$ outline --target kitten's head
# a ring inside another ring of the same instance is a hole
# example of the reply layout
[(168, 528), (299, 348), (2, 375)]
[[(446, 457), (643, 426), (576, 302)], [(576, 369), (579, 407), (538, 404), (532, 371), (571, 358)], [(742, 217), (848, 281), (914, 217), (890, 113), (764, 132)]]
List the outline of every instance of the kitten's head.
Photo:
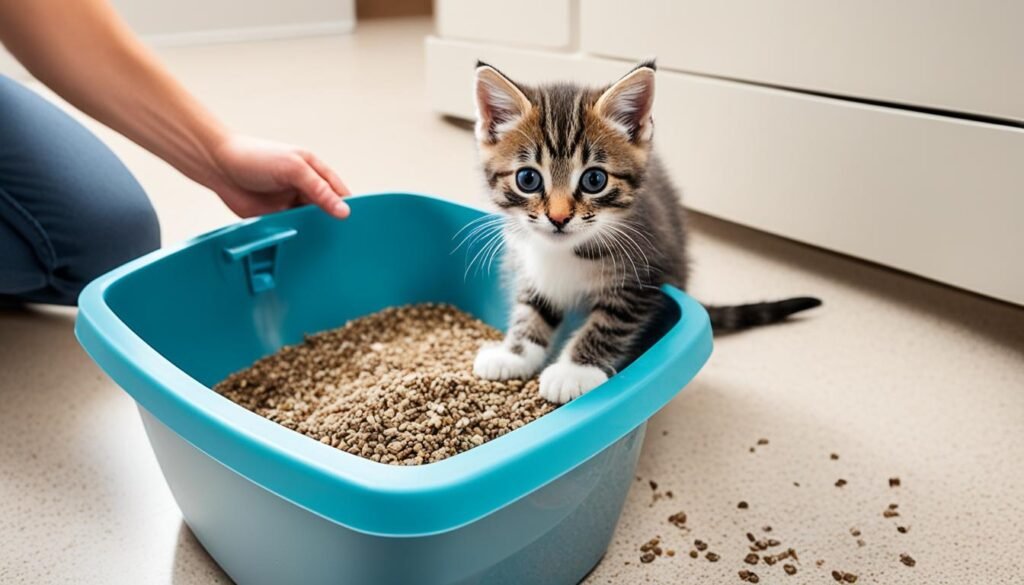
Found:
[(493, 201), (530, 237), (557, 244), (576, 246), (595, 238), (600, 239), (604, 230), (611, 230), (628, 215), (643, 182), (651, 146), (652, 130), (651, 110), (654, 94), (654, 62), (642, 63), (617, 82), (604, 88), (588, 88), (562, 84), (533, 87), (517, 84), (486, 63), (478, 63), (476, 78), (477, 121), (476, 130), (485, 176)]

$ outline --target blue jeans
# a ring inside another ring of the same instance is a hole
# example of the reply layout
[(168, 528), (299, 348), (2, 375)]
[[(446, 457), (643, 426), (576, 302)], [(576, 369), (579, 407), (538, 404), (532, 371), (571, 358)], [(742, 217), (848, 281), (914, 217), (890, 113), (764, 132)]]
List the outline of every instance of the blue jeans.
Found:
[(74, 305), (82, 288), (92, 279), (125, 262), (159, 247), (159, 223), (145, 192), (125, 166), (96, 136), (48, 101), (10, 79), (0, 76), (0, 302), (32, 302)]

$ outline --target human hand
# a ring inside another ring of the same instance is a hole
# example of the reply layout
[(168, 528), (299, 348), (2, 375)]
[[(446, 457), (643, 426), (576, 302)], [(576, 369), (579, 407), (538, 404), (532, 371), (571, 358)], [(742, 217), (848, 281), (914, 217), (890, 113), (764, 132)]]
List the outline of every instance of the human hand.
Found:
[(206, 185), (217, 193), (231, 211), (244, 218), (279, 211), (308, 203), (314, 204), (333, 216), (342, 219), (349, 215), (351, 209), (342, 198), (351, 193), (333, 170), (308, 151), (288, 145), (244, 137), (234, 136), (223, 141), (212, 153), (214, 170)]

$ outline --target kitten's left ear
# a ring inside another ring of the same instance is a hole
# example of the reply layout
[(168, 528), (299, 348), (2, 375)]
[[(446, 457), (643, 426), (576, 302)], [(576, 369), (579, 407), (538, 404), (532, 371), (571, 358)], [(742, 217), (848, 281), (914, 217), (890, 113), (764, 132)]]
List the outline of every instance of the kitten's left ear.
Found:
[(475, 93), (477, 108), (476, 136), (481, 143), (496, 143), (503, 133), (520, 121), (530, 110), (532, 106), (530, 101), (518, 86), (495, 68), (482, 62), (477, 62)]
[(596, 103), (597, 112), (627, 135), (631, 142), (640, 143), (650, 140), (653, 132), (651, 113), (654, 97), (654, 80), (656, 67), (653, 60), (639, 65), (628, 74), (608, 88), (600, 97)]

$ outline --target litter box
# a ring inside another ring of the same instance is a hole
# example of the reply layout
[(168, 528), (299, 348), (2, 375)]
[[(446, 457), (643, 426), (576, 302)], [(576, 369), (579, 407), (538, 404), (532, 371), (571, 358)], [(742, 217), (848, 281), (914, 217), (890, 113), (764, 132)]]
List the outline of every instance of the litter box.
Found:
[(551, 585), (578, 583), (605, 554), (633, 477), (647, 421), (691, 380), (711, 354), (710, 320), (701, 305), (677, 289), (663, 287), (669, 308), (648, 350), (602, 386), (520, 429), (444, 461), (413, 467), (388, 466), (348, 454), (262, 418), (210, 390), (217, 381), (289, 343), (386, 307), (425, 302), (447, 302), (499, 328), (506, 326), (507, 298), (496, 273), (466, 271), (466, 256), (453, 252), (455, 233), (485, 212), (422, 195), (384, 194), (350, 198), (352, 218), (340, 222), (309, 206), (243, 222), (139, 258), (95, 280), (82, 292), (75, 334), (92, 358), (135, 399), (158, 463), (189, 527), (216, 562), (239, 584), (474, 584)]

